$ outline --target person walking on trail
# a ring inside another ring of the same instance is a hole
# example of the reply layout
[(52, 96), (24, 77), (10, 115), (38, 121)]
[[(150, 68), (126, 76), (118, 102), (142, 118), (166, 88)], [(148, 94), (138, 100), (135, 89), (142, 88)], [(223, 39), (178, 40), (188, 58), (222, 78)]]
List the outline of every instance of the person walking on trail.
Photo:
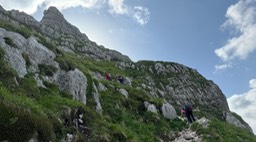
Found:
[(195, 121), (195, 119), (193, 115), (193, 110), (191, 106), (186, 104), (184, 104), (182, 108), (182, 110), (187, 118), (188, 122), (191, 123)]

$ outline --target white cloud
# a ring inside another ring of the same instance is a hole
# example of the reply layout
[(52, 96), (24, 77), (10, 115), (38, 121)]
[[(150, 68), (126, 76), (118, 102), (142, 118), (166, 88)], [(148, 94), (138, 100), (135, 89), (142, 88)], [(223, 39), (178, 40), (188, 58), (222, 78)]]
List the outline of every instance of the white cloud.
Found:
[[(96, 8), (98, 9), (108, 7), (108, 11), (112, 14), (126, 15), (127, 17), (131, 18), (131, 17), (135, 19), (140, 25), (142, 25), (146, 24), (149, 20), (149, 16), (150, 14), (148, 8), (140, 7), (141, 6), (136, 6), (132, 9), (129, 10), (127, 5), (125, 4), (125, 0), (0, 0), (0, 5), (1, 5), (7, 10), (15, 9), (18, 10), (23, 11), (26, 13), (31, 14), (35, 13), (38, 9), (38, 7), (45, 6), (45, 8), (47, 8), (51, 6), (55, 6), (57, 8), (61, 11), (61, 10), (79, 6), (85, 8)], [(99, 11), (97, 11), (97, 15), (100, 15)]]
[(119, 14), (123, 15), (124, 14), (128, 14), (128, 10), (126, 5), (124, 4), (124, 0), (109, 0), (108, 3), (108, 4), (110, 8), (110, 13), (115, 14)]
[(226, 70), (228, 68), (232, 68), (232, 64), (230, 63), (223, 63), (225, 64), (215, 65), (215, 72), (222, 71), (222, 70)]
[(84, 8), (96, 8), (101, 6), (99, 5), (101, 5), (106, 1), (102, 0), (71, 0), (73, 1), (69, 0), (45, 0), (45, 5), (46, 3), (47, 7), (52, 6), (54, 6), (61, 10), (64, 9), (70, 8), (72, 7), (76, 7), (80, 6)]
[(0, 0), (0, 5), (4, 7), (7, 10), (17, 9), (21, 11), (23, 11), (29, 14), (32, 14), (37, 11), (37, 7), (41, 5), (45, 0), (17, 0)]
[(230, 110), (237, 113), (238, 114), (252, 127), (254, 134), (256, 134), (256, 97), (256, 79), (253, 79), (249, 81), (250, 86), (250, 90), (248, 92), (241, 94), (236, 94), (227, 99), (229, 106)]
[(7, 10), (16, 9), (18, 9), (25, 12), (29, 14), (32, 14), (36, 12), (37, 11), (37, 7), (42, 5), (43, 3), (48, 9), (48, 7), (53, 6), (57, 7), (60, 10), (66, 9), (68, 8), (80, 6), (86, 8), (94, 8), (99, 7), (106, 2), (105, 1), (105, 0), (66, 0), (11, 0), (13, 1), (7, 0), (0, 0), (0, 4)]
[(134, 8), (133, 17), (139, 24), (144, 25), (148, 23), (149, 19), (150, 13), (148, 9), (149, 8), (145, 8), (140, 6), (135, 6)]
[(234, 5), (231, 5), (228, 9), (226, 14), (227, 20), (222, 26), (222, 28), (232, 29), (234, 34), (235, 33), (237, 34), (232, 38), (228, 40), (226, 44), (222, 47), (218, 49), (215, 50), (215, 53), (224, 61), (230, 61), (237, 58), (240, 59), (246, 59), (249, 55), (251, 53), (255, 51), (256, 49), (256, 41), (255, 43), (256, 35), (256, 1), (254, 0), (240, 0), (239, 2)]

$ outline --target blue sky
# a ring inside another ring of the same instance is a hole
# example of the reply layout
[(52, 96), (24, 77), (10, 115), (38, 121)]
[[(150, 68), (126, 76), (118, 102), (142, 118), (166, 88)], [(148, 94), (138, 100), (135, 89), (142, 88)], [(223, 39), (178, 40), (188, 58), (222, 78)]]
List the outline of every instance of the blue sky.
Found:
[(155, 60), (177, 62), (196, 69), (209, 80), (213, 80), (221, 89), (228, 99), (230, 109), (240, 115), (254, 128), (256, 134), (256, 68), (255, 64), (256, 58), (256, 0), (158, 0), (75, 0), (71, 1), (55, 0), (0, 0), (0, 4), (7, 10), (16, 9), (30, 14), (40, 22), (44, 10), (50, 6), (56, 6), (63, 14), (66, 19), (71, 23), (76, 26), (92, 40), (105, 47), (116, 50), (130, 57), (133, 61), (144, 60)]

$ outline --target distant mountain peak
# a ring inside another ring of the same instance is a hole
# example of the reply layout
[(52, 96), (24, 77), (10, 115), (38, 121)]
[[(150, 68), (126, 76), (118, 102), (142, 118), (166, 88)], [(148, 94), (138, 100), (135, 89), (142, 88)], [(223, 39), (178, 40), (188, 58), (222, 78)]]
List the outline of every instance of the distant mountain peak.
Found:
[(88, 37), (84, 34), (81, 33), (78, 28), (74, 26), (66, 20), (61, 12), (55, 7), (52, 6), (48, 8), (48, 9), (44, 11), (44, 15), (41, 21), (40, 20), (41, 28), (42, 30), (50, 36), (55, 38), (59, 38), (64, 34), (70, 35), (77, 38), (82, 39), (88, 40)]
[(50, 7), (46, 10), (44, 11), (44, 15), (43, 20), (44, 18), (53, 17), (51, 18), (56, 18), (60, 19), (65, 20), (65, 19), (62, 13), (55, 7), (52, 6)]

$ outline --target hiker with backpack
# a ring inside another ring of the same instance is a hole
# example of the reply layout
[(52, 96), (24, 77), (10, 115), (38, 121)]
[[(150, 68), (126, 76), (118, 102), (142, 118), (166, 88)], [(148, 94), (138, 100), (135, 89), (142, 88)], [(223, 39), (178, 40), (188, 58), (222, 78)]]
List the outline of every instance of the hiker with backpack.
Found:
[(122, 84), (124, 84), (124, 80), (125, 81), (123, 76), (118, 75), (120, 76), (118, 76), (118, 81)]
[(187, 104), (184, 104), (182, 108), (182, 113), (184, 113), (189, 123), (191, 123), (195, 121), (195, 119), (193, 115), (193, 110), (191, 106)]

